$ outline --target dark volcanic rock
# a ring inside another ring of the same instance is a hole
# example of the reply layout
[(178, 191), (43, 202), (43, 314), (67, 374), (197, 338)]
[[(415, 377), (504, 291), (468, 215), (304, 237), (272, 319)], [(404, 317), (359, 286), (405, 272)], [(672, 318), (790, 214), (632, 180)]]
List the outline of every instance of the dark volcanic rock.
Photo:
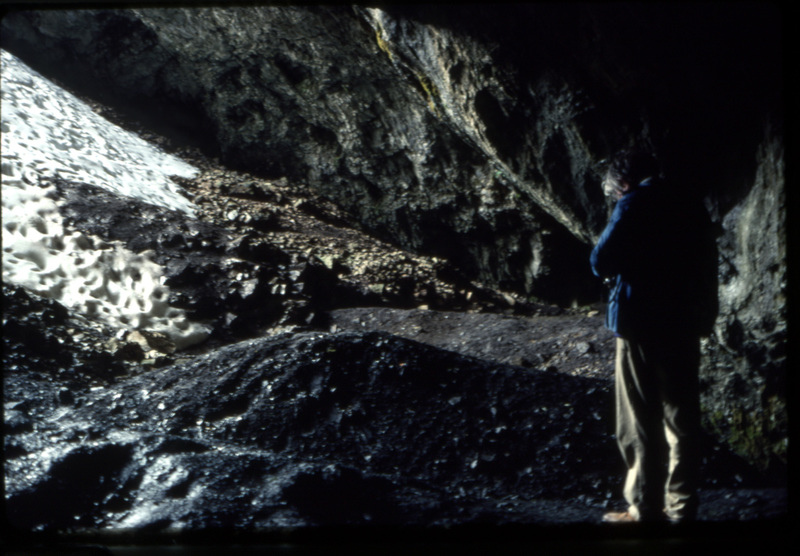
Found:
[(496, 314), (419, 310), (403, 310), (388, 308), (367, 307), (332, 310), (330, 319), (332, 326), (339, 331), (379, 330), (451, 351), (494, 362), (529, 368), (546, 368), (566, 374), (610, 380), (613, 376), (614, 344), (613, 334), (603, 327), (603, 318), (596, 310), (589, 315), (558, 315), (526, 317)]
[(85, 388), (94, 380), (108, 380), (119, 375), (129, 374), (133, 367), (128, 363), (114, 358), (108, 342), (114, 337), (114, 331), (109, 326), (74, 315), (63, 306), (54, 300), (42, 298), (19, 287), (3, 283), (3, 368), (4, 376), (33, 371), (34, 376), (60, 376), (65, 381), (66, 393), (48, 389), (40, 394), (61, 400), (68, 406), (72, 390)]
[[(188, 362), (158, 369), (119, 381), (113, 389), (95, 389), (81, 393), (77, 407), (64, 414), (55, 403), (36, 400), (37, 429), (14, 428), (12, 442), (23, 454), (8, 461), (9, 513), (15, 525), (25, 528), (105, 527), (271, 527), (292, 519), (311, 524), (366, 522), (416, 524), (445, 522), (489, 499), (507, 496), (551, 498), (594, 491), (600, 500), (609, 486), (608, 466), (614, 449), (604, 423), (590, 414), (598, 410), (597, 393), (607, 389), (608, 382), (539, 370), (490, 364), (387, 335), (346, 333), (286, 335), (234, 344)], [(13, 399), (21, 397), (32, 374), (21, 372), (8, 376)], [(36, 514), (35, 499), (47, 495), (52, 513)], [(575, 449), (590, 442), (594, 450)]]
[(773, 139), (758, 151), (758, 168), (754, 186), (744, 200), (726, 215), (722, 223), (727, 232), (721, 240), (720, 282), (721, 288), (721, 312), (714, 334), (706, 347), (704, 382), (707, 388), (706, 413), (709, 426), (753, 461), (777, 474), (785, 474), (788, 466), (787, 365), (787, 249), (786, 205), (783, 170), (783, 148)]
[[(502, 479), (518, 480), (520, 489), (545, 488), (549, 483), (560, 484), (545, 460), (569, 458), (569, 437), (592, 425), (591, 421), (575, 423), (575, 430), (567, 426), (581, 397), (598, 390), (600, 384), (591, 387), (592, 380), (535, 370), (509, 367), (500, 369), (420, 344), (375, 333), (335, 335), (302, 335), (236, 344), (182, 366), (136, 378), (118, 391), (130, 404), (125, 407), (154, 429), (215, 443), (232, 442), (313, 459), (335, 451), (338, 461), (380, 474), (408, 476), (443, 484), (453, 481), (468, 482), (470, 470), (478, 469)], [(216, 362), (217, 373), (203, 373)], [(599, 424), (594, 429), (598, 440), (603, 437)], [(146, 405), (139, 393), (148, 390)], [(152, 407), (164, 407), (163, 411), (152, 412)], [(415, 444), (417, 451), (404, 449)]]
[[(6, 375), (6, 506), (11, 525), (24, 530), (135, 532), (233, 530), (258, 531), (307, 526), (357, 524), (441, 526), (471, 523), (561, 523), (596, 522), (619, 485), (618, 455), (609, 430), (610, 382), (607, 378), (585, 378), (558, 371), (495, 364), (382, 333), (297, 333), (237, 343), (189, 360), (74, 392), (74, 407), (64, 408), (53, 393), (71, 383), (62, 376), (21, 369)], [(709, 443), (704, 465), (709, 488), (765, 485), (747, 466), (720, 447)], [(713, 500), (700, 511), (705, 519), (728, 519), (746, 505), (755, 517), (779, 516), (786, 503), (780, 492), (757, 491), (737, 505), (727, 505), (704, 490)]]

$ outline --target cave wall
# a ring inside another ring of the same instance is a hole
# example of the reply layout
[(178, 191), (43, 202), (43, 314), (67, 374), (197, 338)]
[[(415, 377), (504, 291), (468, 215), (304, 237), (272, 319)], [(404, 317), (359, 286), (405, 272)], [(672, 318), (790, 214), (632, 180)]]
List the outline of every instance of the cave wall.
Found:
[[(785, 399), (786, 257), (783, 159), (781, 11), (771, 4), (532, 4), (504, 6), (326, 6), (165, 8), (118, 10), (44, 10), (9, 12), (2, 20), (2, 45), (44, 73), (85, 94), (114, 104), (200, 145), (232, 167), (306, 183), (354, 215), (365, 230), (409, 250), (442, 256), (457, 264), (467, 278), (559, 303), (600, 301), (603, 292), (589, 271), (588, 254), (612, 207), (601, 195), (600, 182), (607, 158), (624, 145), (646, 144), (658, 153), (670, 182), (701, 198), (722, 226), (720, 272), (721, 314), (715, 335), (705, 344), (705, 402), (722, 434), (730, 434), (733, 418), (767, 436), (785, 425)], [(786, 453), (776, 442), (756, 451)], [(753, 416), (767, 407), (766, 420)], [(725, 408), (735, 405), (739, 418)]]
[(757, 163), (754, 184), (745, 198), (734, 206), (722, 219), (724, 232), (720, 240), (720, 313), (715, 332), (705, 343), (703, 359), (704, 414), (707, 426), (729, 440), (736, 450), (764, 468), (783, 469), (788, 454), (787, 379), (787, 295), (787, 228), (783, 141), (769, 128), (756, 154)]
[[(560, 81), (545, 81), (535, 93), (543, 105), (530, 110), (516, 97), (513, 68), (496, 68), (488, 44), (450, 30), (364, 8), (332, 7), (232, 8), (47, 11), (15, 13), (4, 19), (4, 45), (37, 68), (91, 94), (127, 102), (134, 110), (183, 128), (186, 134), (211, 137), (208, 147), (230, 165), (269, 176), (307, 182), (356, 216), (366, 230), (409, 249), (452, 259), (471, 279), (559, 301), (599, 296), (585, 257), (562, 256), (562, 251), (588, 254), (587, 239), (597, 232), (605, 210), (597, 185), (598, 161), (587, 154), (573, 130), (551, 132), (549, 121), (569, 123), (574, 94)], [(536, 154), (507, 134), (509, 121), (519, 133), (539, 134)], [(552, 164), (571, 151), (579, 148), (573, 163)], [(534, 156), (548, 159), (543, 171), (531, 160)], [(523, 120), (538, 121), (536, 130), (526, 130)]]

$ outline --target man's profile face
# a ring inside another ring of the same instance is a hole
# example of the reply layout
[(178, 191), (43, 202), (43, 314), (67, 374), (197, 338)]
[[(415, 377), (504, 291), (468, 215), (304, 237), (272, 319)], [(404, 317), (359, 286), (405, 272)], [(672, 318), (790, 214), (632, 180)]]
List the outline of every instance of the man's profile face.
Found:
[(607, 175), (602, 184), (603, 191), (608, 196), (614, 197), (618, 200), (622, 198), (630, 189), (630, 184), (624, 180), (617, 180)]

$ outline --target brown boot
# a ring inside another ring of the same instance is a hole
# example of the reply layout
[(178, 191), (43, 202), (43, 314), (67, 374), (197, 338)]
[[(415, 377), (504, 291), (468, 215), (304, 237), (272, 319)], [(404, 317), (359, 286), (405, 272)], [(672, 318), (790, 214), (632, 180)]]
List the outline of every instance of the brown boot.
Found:
[(639, 520), (627, 511), (621, 512), (608, 512), (603, 515), (603, 522), (616, 523), (631, 523), (636, 522)]

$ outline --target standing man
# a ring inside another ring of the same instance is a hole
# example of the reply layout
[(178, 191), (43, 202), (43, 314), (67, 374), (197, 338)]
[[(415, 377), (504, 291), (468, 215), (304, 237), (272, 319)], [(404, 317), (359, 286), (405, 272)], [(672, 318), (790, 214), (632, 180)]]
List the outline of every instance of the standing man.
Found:
[(717, 310), (717, 259), (715, 230), (702, 204), (673, 190), (658, 177), (658, 166), (654, 156), (641, 151), (630, 150), (621, 152), (612, 162), (603, 182), (604, 191), (618, 200), (611, 217), (591, 255), (592, 270), (596, 275), (613, 281), (605, 323), (616, 335), (616, 436), (627, 470), (623, 493), (628, 505), (627, 511), (604, 514), (604, 521), (623, 522), (670, 520), (674, 522), (696, 518), (700, 426), (699, 379), (700, 337), (711, 333)]

